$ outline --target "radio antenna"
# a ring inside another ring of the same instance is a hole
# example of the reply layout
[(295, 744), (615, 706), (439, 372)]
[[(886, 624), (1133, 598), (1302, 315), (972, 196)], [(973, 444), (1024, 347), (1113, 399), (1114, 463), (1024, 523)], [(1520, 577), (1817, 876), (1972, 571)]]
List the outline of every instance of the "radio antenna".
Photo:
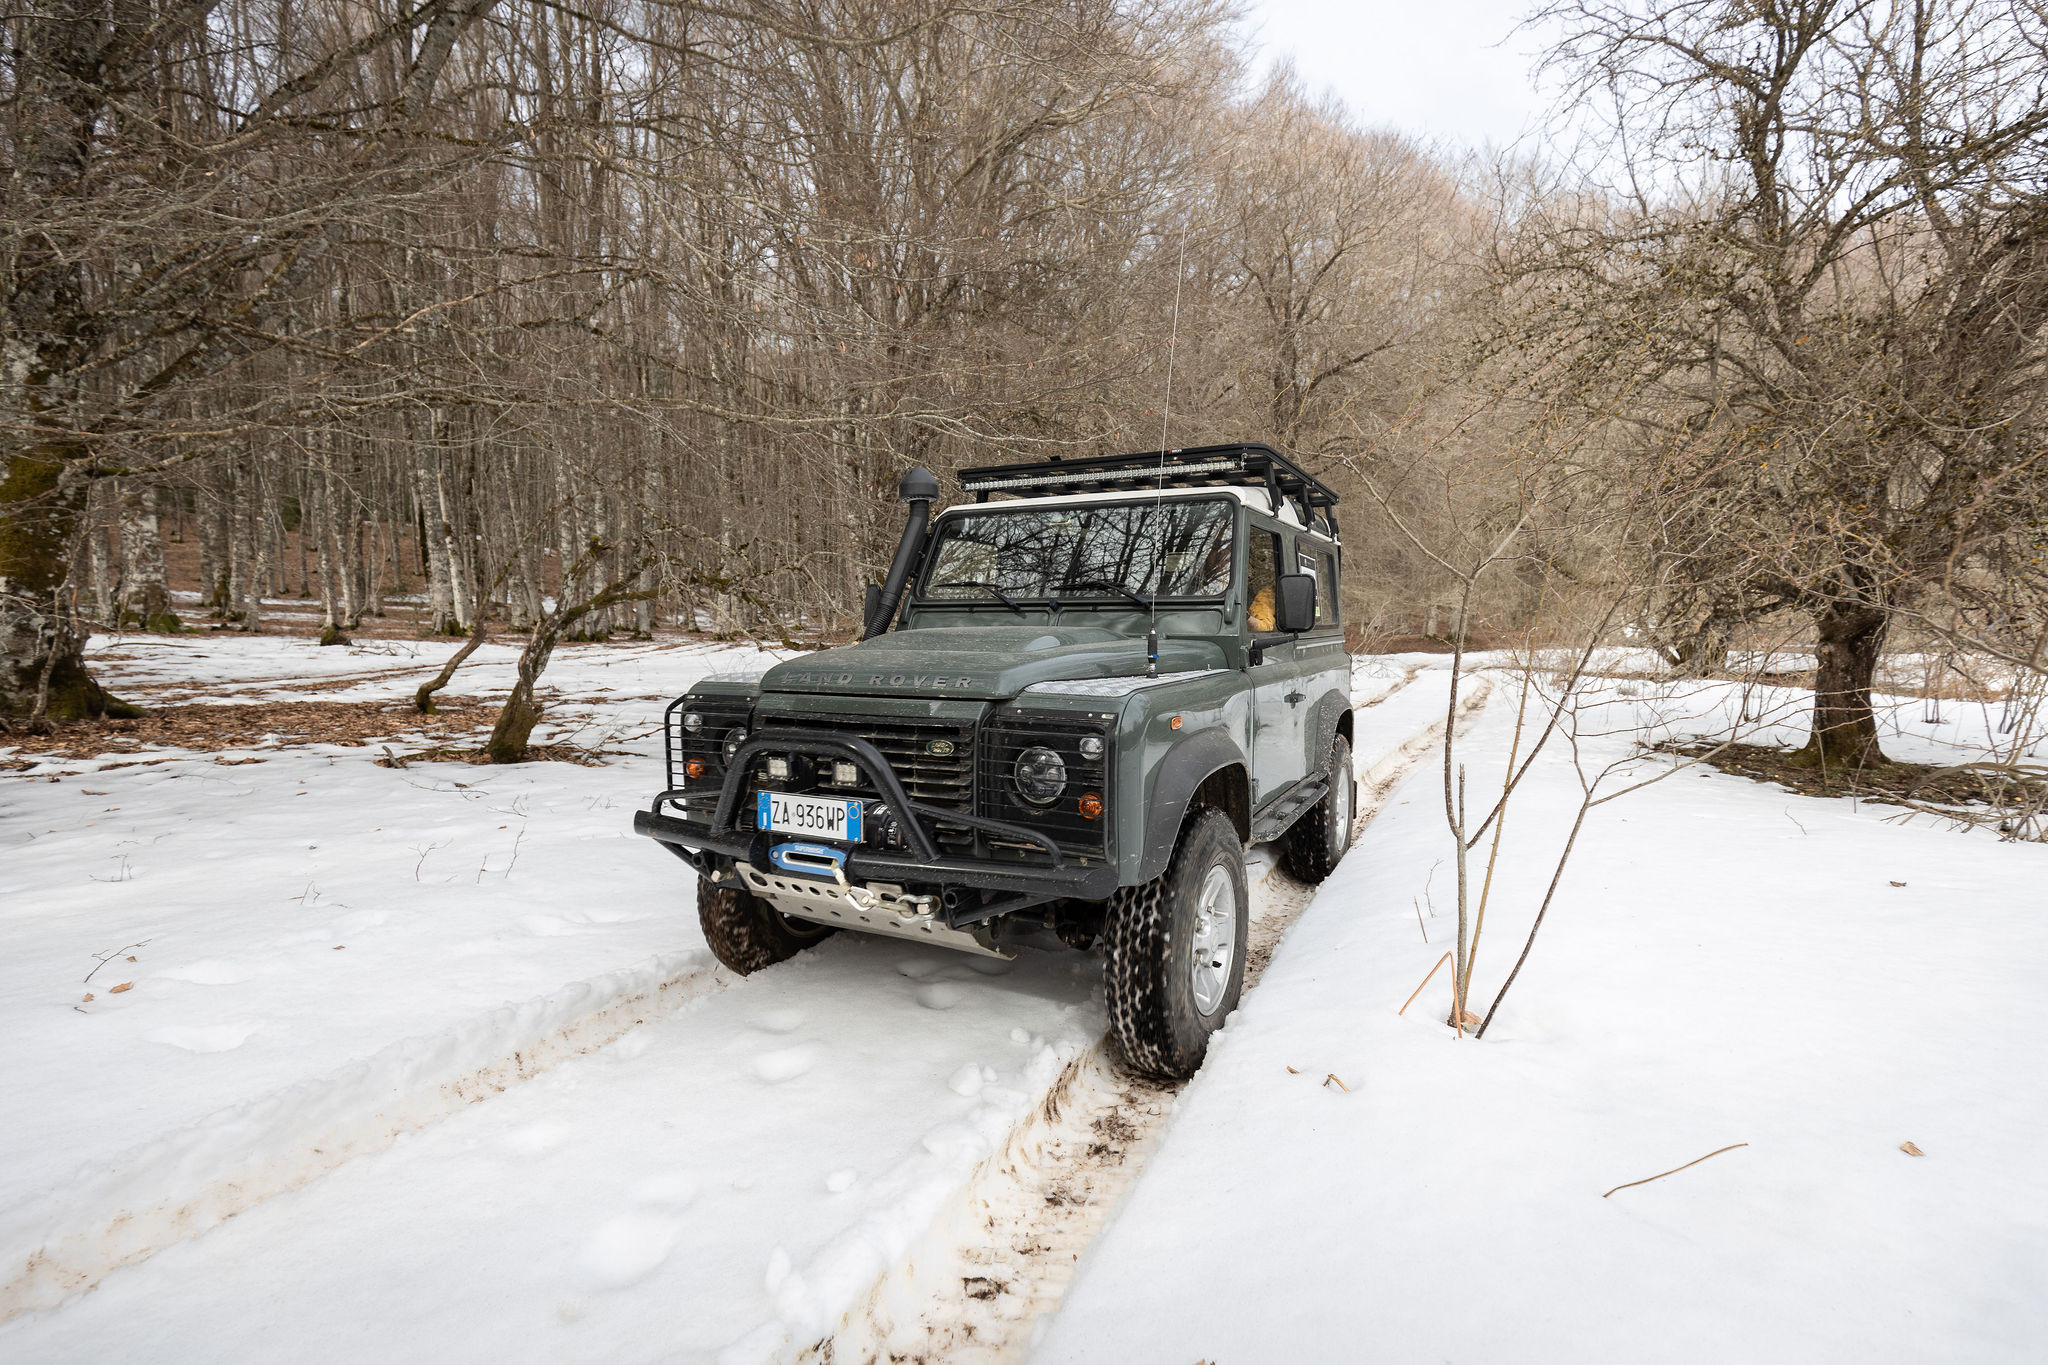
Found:
[[(1170, 323), (1157, 476), (1155, 491), (1155, 528), (1163, 509), (1164, 476), (1168, 447), (1168, 428), (1179, 309), (1183, 282), (1187, 226), (1184, 221), (1180, 237), (1176, 268), (1174, 299)], [(1150, 596), (1150, 621), (1147, 644), (1147, 677), (1158, 677), (1158, 656), (1157, 601), (1166, 577), (1162, 547), (1159, 572), (1154, 579)]]

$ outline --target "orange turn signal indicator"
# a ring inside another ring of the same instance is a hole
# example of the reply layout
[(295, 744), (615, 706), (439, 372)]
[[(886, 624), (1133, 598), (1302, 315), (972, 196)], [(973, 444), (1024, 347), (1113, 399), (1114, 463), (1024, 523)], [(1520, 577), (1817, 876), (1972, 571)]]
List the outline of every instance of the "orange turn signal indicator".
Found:
[(1082, 795), (1079, 799), (1078, 805), (1079, 813), (1086, 819), (1097, 819), (1103, 811), (1103, 802), (1099, 793), (1090, 792)]
[(1169, 729), (1178, 731), (1182, 726), (1183, 718), (1179, 715), (1175, 715), (1170, 718)]
[(699, 758), (692, 758), (686, 761), (686, 776), (693, 778), (699, 778), (705, 776), (708, 771), (708, 765), (705, 759)]

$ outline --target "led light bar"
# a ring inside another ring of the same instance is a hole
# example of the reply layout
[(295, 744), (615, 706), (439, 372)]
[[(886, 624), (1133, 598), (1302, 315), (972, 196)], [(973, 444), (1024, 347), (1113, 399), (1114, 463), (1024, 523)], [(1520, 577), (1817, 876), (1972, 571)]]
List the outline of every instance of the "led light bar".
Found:
[(1189, 474), (1240, 471), (1243, 467), (1242, 461), (1219, 460), (1197, 464), (1173, 464), (1158, 470), (1138, 468), (1099, 473), (1091, 473), (1078, 470), (1002, 479), (976, 480), (964, 477), (961, 481), (962, 490), (970, 492), (997, 491), (1016, 488), (1062, 483), (1132, 481), (1158, 477), (1173, 478)]
[(1019, 462), (959, 470), (957, 477), (962, 491), (981, 503), (997, 492), (1051, 491), (1075, 494), (1116, 489), (1232, 487), (1264, 489), (1276, 514), (1288, 502), (1296, 507), (1304, 525), (1313, 527), (1319, 516), (1331, 534), (1336, 534), (1336, 492), (1282, 453), (1260, 443), (1224, 443), (1160, 451), (1054, 458), (1044, 462)]

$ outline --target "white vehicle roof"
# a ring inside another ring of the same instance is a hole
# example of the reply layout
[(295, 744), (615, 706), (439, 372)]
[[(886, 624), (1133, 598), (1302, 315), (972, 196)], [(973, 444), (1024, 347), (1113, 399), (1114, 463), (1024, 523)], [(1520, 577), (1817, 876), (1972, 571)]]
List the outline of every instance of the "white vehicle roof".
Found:
[(1122, 490), (1041, 497), (1008, 498), (1000, 502), (957, 504), (940, 515), (979, 510), (1005, 510), (1024, 507), (1053, 508), (1094, 504), (1140, 502), (1154, 499), (1183, 500), (1199, 498), (1232, 497), (1259, 513), (1270, 516), (1297, 530), (1311, 530), (1315, 534), (1337, 543), (1340, 539), (1319, 527), (1304, 527), (1297, 504), (1283, 499), (1279, 513), (1273, 513), (1270, 496), (1263, 489), (1231, 486), (1213, 486), (1156, 490)]

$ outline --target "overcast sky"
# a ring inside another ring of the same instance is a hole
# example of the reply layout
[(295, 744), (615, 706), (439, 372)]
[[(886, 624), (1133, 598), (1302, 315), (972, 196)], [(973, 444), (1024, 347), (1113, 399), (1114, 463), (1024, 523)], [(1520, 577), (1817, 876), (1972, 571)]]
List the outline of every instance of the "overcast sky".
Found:
[(1394, 126), (1419, 135), (1474, 146), (1490, 141), (1504, 147), (1541, 122), (1547, 99), (1531, 86), (1532, 55), (1543, 45), (1539, 34), (1511, 32), (1537, 0), (1248, 0), (1246, 23), (1261, 48), (1261, 69), (1275, 58), (1291, 57), (1310, 91), (1334, 90), (1365, 123)]

